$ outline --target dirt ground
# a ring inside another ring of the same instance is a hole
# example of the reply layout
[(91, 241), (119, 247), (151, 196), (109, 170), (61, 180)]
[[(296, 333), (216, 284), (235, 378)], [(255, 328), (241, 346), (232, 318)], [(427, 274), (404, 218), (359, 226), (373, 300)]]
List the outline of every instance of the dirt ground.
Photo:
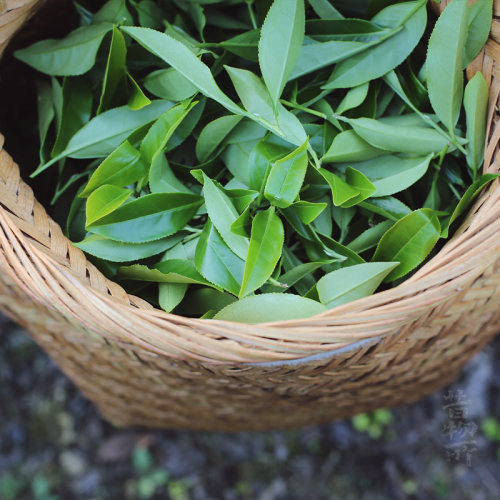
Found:
[(411, 499), (495, 500), (500, 498), (500, 336), (468, 364), (455, 384), (415, 404), (302, 430), (235, 434), (116, 429), (102, 420), (92, 405), (80, 395), (73, 385), (18, 326), (0, 316), (0, 500), (67, 500), (161, 499), (184, 500), (250, 500)]

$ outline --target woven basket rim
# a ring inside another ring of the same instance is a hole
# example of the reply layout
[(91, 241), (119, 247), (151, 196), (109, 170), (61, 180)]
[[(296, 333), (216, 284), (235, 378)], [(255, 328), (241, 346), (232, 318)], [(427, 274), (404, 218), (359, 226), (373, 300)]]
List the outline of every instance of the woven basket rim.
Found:
[[(74, 322), (84, 324), (88, 330), (120, 342), (135, 344), (163, 356), (184, 359), (195, 359), (218, 363), (244, 362), (255, 363), (299, 359), (345, 348), (360, 341), (374, 340), (396, 332), (404, 324), (421, 322), (431, 309), (458, 293), (466, 293), (467, 286), (500, 256), (500, 183), (498, 178), (475, 202), (464, 222), (442, 249), (412, 276), (396, 287), (324, 312), (311, 318), (256, 324), (249, 324), (183, 317), (154, 308), (143, 300), (128, 294), (117, 284), (103, 277), (76, 247), (72, 246), (35, 200), (32, 219), (45, 218), (50, 226), (49, 244), (43, 247), (29, 233), (25, 226), (21, 226), (15, 210), (5, 205), (0, 210), (0, 245), (4, 251), (0, 256), (0, 265), (25, 292), (35, 300), (59, 311)], [(495, 156), (500, 133), (494, 104), (498, 101), (500, 85), (491, 88), (491, 111), (488, 118), (488, 142), (486, 147), (484, 172), (500, 172)], [(51, 254), (51, 248), (67, 247), (69, 256), (85, 263), (84, 271), (75, 272), (69, 261), (65, 263)], [(488, 47), (498, 51), (499, 44), (491, 38), (479, 58), (488, 53)], [(19, 180), (23, 189), (17, 188), (16, 197), (29, 197), (29, 189)], [(10, 189), (17, 184), (11, 178), (19, 173), (14, 164), (10, 172)], [(0, 152), (4, 137), (0, 135)], [(489, 82), (492, 75), (484, 74)]]

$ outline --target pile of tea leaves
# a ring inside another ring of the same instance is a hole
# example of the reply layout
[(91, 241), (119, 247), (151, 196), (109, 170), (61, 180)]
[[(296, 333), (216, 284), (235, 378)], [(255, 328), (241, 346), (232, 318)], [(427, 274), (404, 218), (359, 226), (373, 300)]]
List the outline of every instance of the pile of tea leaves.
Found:
[(66, 233), (108, 276), (168, 312), (253, 323), (310, 316), (400, 283), (429, 257), (450, 234), (479, 192), (495, 175), (482, 175), (489, 87), (479, 71), (465, 86), (464, 70), (483, 48), (492, 23), (492, 0), (479, 0), (469, 7), (467, 0), (452, 0), (436, 22), (425, 1), (236, 0), (110, 0), (96, 12), (75, 2), (81, 25), (61, 40), (44, 40), (16, 52), (16, 57), (41, 72), (38, 88), (40, 164), (32, 176), (58, 170), (53, 202), (67, 214)]

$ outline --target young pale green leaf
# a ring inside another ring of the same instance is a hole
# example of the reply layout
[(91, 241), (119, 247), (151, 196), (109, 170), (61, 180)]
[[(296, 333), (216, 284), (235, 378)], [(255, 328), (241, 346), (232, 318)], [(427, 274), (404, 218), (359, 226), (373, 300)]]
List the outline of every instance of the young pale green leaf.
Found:
[(251, 213), (249, 207), (247, 207), (235, 221), (231, 225), (230, 229), (234, 234), (239, 235), (243, 237), (248, 238), (250, 234), (251, 224), (252, 220), (251, 219)]
[(228, 97), (222, 91), (216, 83), (208, 67), (201, 61), (182, 43), (168, 35), (146, 28), (128, 27), (121, 29), (133, 38), (140, 44), (149, 51), (162, 59), (169, 64), (188, 80), (202, 93), (208, 97), (216, 101), (233, 113), (240, 114), (242, 110)]
[(196, 155), (199, 161), (202, 162), (208, 161), (211, 156), (223, 142), (228, 135), (238, 124), (242, 120), (242, 116), (236, 115), (224, 115), (208, 123), (202, 130), (198, 138), (196, 145)]
[(131, 3), (134, 7), (137, 13), (138, 18), (140, 26), (147, 28), (155, 29), (159, 30), (162, 26), (162, 21), (165, 17), (165, 14), (158, 3), (153, 0), (144, 0), (138, 1), (132, 0)]
[(133, 19), (126, 6), (125, 0), (109, 0), (93, 15), (92, 24), (106, 22), (112, 23), (116, 25), (122, 25), (120, 24), (133, 25)]
[(368, 82), (349, 89), (337, 108), (336, 111), (337, 114), (341, 114), (349, 110), (356, 108), (362, 104), (367, 97), (370, 86)]
[(173, 239), (177, 235), (145, 243), (138, 244), (115, 241), (103, 236), (92, 234), (79, 243), (72, 243), (86, 253), (105, 260), (113, 262), (130, 262), (150, 257), (164, 252), (178, 241)]
[(183, 144), (183, 142), (191, 136), (195, 127), (202, 118), (207, 101), (206, 97), (202, 97), (198, 103), (180, 123), (175, 129), (166, 146), (166, 152), (169, 152)]
[(256, 191), (243, 188), (237, 188), (231, 189), (227, 184), (224, 190), (226, 195), (230, 198), (232, 203), (236, 209), (238, 213), (243, 212), (255, 199), (259, 193)]
[(299, 146), (305, 142), (307, 137), (303, 126), (296, 116), (287, 110), (278, 102), (274, 107), (268, 92), (261, 80), (253, 73), (247, 70), (225, 66), (245, 109), (249, 112), (249, 117), (256, 121), (269, 130), (295, 145)]
[(51, 152), (52, 157), (58, 156), (65, 148), (72, 136), (88, 122), (90, 118), (92, 109), (92, 92), (90, 87), (84, 80), (77, 78), (68, 78), (64, 79), (62, 90), (62, 105), (56, 141)]
[(62, 39), (49, 39), (38, 42), (24, 49), (18, 50), (14, 53), (15, 57), (36, 69), (46, 74), (56, 76), (71, 76), (85, 74), (95, 63), (96, 55), (104, 37), (114, 26), (109, 23), (101, 23), (85, 27), (78, 28)]
[(112, 212), (120, 206), (131, 196), (132, 192), (131, 190), (111, 185), (103, 185), (91, 193), (87, 200), (86, 207), (86, 224), (87, 226), (91, 224)]
[(143, 108), (151, 103), (150, 99), (146, 96), (138, 84), (135, 80), (130, 74), (131, 73), (126, 72), (126, 79), (128, 91), (128, 100), (127, 104), (130, 109), (134, 110), (138, 110)]
[(272, 204), (280, 208), (284, 208), (292, 204), (297, 198), (303, 183), (308, 163), (308, 157), (307, 153), (308, 141), (283, 158), (275, 162), (272, 167), (265, 186), (264, 195)]
[(194, 261), (196, 268), (207, 280), (216, 285), (237, 296), (240, 290), (244, 272), (245, 261), (237, 256), (226, 244), (210, 221), (207, 221), (196, 248)]
[(347, 130), (336, 135), (328, 150), (321, 159), (323, 163), (351, 162), (363, 161), (387, 154), (384, 150), (373, 146), (360, 137), (354, 130)]
[(267, 293), (243, 298), (227, 306), (215, 315), (213, 319), (255, 324), (259, 323), (307, 318), (326, 311), (325, 306), (313, 300), (295, 295), (287, 294)]
[(160, 283), (158, 287), (159, 292), (158, 295), (158, 301), (160, 306), (164, 311), (168, 313), (172, 311), (181, 303), (185, 296), (188, 288), (188, 284), (176, 283)]
[(249, 246), (249, 240), (231, 231), (231, 225), (238, 219), (239, 215), (230, 197), (207, 176), (203, 173), (204, 186), (203, 193), (205, 200), (205, 204), (210, 219), (222, 238), (232, 251), (242, 259), (246, 258)]
[(382, 236), (371, 261), (384, 262), (400, 262), (400, 265), (385, 278), (385, 282), (390, 282), (405, 275), (424, 261), (439, 239), (441, 234), (441, 229), (439, 221), (433, 210), (423, 208), (413, 212), (399, 220)]
[(124, 187), (141, 179), (147, 174), (148, 166), (141, 156), (139, 151), (130, 145), (129, 141), (125, 141), (114, 151), (99, 165), (90, 178), (85, 188), (79, 196), (83, 198), (87, 197), (96, 189), (106, 184), (115, 186)]
[(375, 225), (369, 228), (362, 233), (353, 240), (347, 245), (348, 248), (358, 253), (358, 254), (366, 251), (376, 247), (380, 239), (383, 235), (394, 223), (392, 220), (386, 220)]
[(475, 178), (483, 162), (486, 136), (486, 125), (488, 102), (488, 86), (482, 74), (478, 71), (467, 85), (464, 94), (464, 105), (466, 116), (466, 137), (469, 143), (466, 145), (467, 155), (467, 162), (472, 171)]
[(332, 6), (329, 0), (307, 0), (315, 12), (321, 19), (332, 20), (341, 20), (345, 18), (336, 8)]
[(478, 0), (469, 6), (468, 19), (468, 28), (462, 63), (464, 69), (472, 62), (479, 53), (487, 41), (490, 31), (492, 22), (493, 6), (493, 0)]
[(144, 87), (151, 93), (160, 98), (177, 102), (190, 98), (197, 92), (197, 88), (186, 78), (175, 69), (173, 68), (168, 68), (154, 71), (146, 76), (143, 81)]
[(420, 1), (408, 2), (391, 5), (381, 11), (372, 19), (373, 23), (383, 27), (392, 28), (389, 32), (379, 37), (375, 45), (360, 53), (336, 65), (328, 81), (323, 87), (324, 89), (345, 88), (354, 87), (382, 76), (402, 63), (411, 53), (423, 35), (426, 25), (427, 18), (426, 11), (426, 2)]
[(119, 241), (134, 243), (141, 243), (158, 239), (171, 235), (183, 228), (196, 213), (202, 203), (202, 198), (194, 194), (180, 193), (153, 193), (134, 200), (120, 207), (110, 214), (89, 225), (88, 229), (97, 234)]
[(250, 154), (248, 159), (249, 173), (249, 188), (262, 192), (265, 186), (272, 164), (277, 160), (284, 157), (288, 153), (289, 149), (281, 145), (263, 139), (255, 145)]
[(168, 101), (153, 101), (150, 105), (138, 111), (134, 111), (125, 106), (112, 109), (101, 114), (92, 119), (73, 136), (62, 153), (37, 168), (31, 176), (36, 176), (58, 161), (65, 157), (78, 158), (88, 158), (105, 157), (118, 147), (128, 136), (141, 127), (155, 120), (163, 113), (173, 105)]
[(250, 243), (246, 260), (244, 274), (241, 288), (239, 294), (240, 298), (248, 295), (263, 285), (271, 276), (281, 255), (281, 252), (284, 240), (284, 231), (282, 221), (275, 212), (274, 207), (271, 207), (265, 211), (258, 212), (254, 218), (252, 224)]
[(427, 171), (433, 154), (424, 157), (406, 158), (393, 155), (382, 156), (377, 158), (356, 164), (356, 168), (365, 175), (373, 184), (377, 191), (370, 196), (374, 197), (382, 197), (391, 195), (397, 193), (406, 189), (423, 177)]
[(346, 172), (346, 181), (348, 185), (352, 187), (358, 191), (358, 195), (354, 198), (350, 199), (342, 204), (343, 207), (352, 207), (358, 204), (371, 196), (376, 192), (376, 188), (364, 174), (358, 170), (351, 167), (347, 167)]
[(323, 168), (322, 168), (317, 171), (324, 177), (330, 187), (332, 194), (332, 198), (334, 206), (342, 206), (350, 200), (357, 198), (360, 194), (358, 190), (351, 186), (347, 183), (341, 178), (337, 175)]
[(336, 270), (327, 274), (320, 279), (317, 284), (317, 290), (321, 303), (330, 309), (370, 295), (377, 289), (387, 275), (392, 271), (399, 266), (399, 262), (372, 262), (355, 265)]
[(259, 63), (265, 83), (269, 91), (274, 109), (277, 104), (286, 83), (297, 61), (304, 37), (305, 25), (305, 19), (304, 0), (274, 0), (261, 29), (261, 37), (259, 43)]
[(454, 137), (456, 123), (458, 119), (462, 102), (463, 90), (463, 55), (467, 31), (467, 21), (468, 5), (467, 0), (452, 0), (439, 17), (429, 40), (426, 63), (428, 94), (432, 107), (442, 122), (447, 128), (450, 134)]
[[(393, 152), (398, 152), (417, 155), (427, 155), (431, 153), (438, 153), (444, 149), (448, 144), (447, 139), (437, 131), (431, 128), (419, 127), (402, 127), (390, 124), (382, 121), (369, 118), (359, 118), (357, 119), (348, 119), (348, 122), (359, 136), (374, 147)], [(453, 150), (453, 146), (448, 149)]]
[(301, 200), (291, 204), (290, 208), (294, 210), (297, 214), (304, 224), (310, 224), (324, 211), (328, 204), (323, 202), (319, 203), (315, 203)]
[(126, 62), (127, 50), (124, 38), (120, 31), (114, 25), (113, 30), (111, 43), (109, 51), (102, 89), (97, 113), (98, 114), (105, 110), (110, 108), (112, 103), (115, 98), (120, 84), (123, 84), (126, 73)]
[(155, 121), (142, 141), (140, 148), (141, 153), (148, 163), (153, 163), (157, 155), (163, 152), (169, 140), (172, 136), (175, 130), (195, 105), (196, 105), (196, 101), (186, 106), (180, 103), (169, 109)]
[(177, 178), (170, 167), (165, 155), (159, 154), (161, 155), (157, 155), (151, 166), (149, 174), (149, 185), (152, 193), (173, 193), (177, 192), (192, 193), (192, 191), (181, 182)]
[(447, 238), (448, 236), (449, 228), (460, 216), (464, 214), (467, 209), (472, 202), (479, 194), (485, 186), (500, 176), (497, 174), (484, 174), (470, 185), (460, 200), (455, 207), (449, 219), (443, 223), (442, 237)]

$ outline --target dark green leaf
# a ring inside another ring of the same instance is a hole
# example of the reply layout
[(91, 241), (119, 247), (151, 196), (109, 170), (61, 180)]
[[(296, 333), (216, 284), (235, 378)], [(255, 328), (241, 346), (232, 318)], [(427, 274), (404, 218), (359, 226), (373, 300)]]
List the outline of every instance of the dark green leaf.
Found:
[(280, 257), (284, 239), (284, 231), (282, 222), (275, 212), (274, 206), (264, 211), (258, 212), (253, 221), (249, 247), (246, 259), (244, 274), (241, 289), (239, 293), (240, 298), (245, 296), (256, 290), (266, 282), (272, 274)]
[(120, 241), (134, 243), (141, 243), (166, 237), (183, 228), (196, 213), (202, 203), (202, 199), (197, 195), (182, 193), (154, 193), (134, 200), (120, 207), (116, 210), (88, 227), (92, 232)]
[(429, 209), (419, 209), (404, 217), (395, 223), (382, 237), (377, 247), (372, 260), (382, 262), (400, 262), (400, 265), (395, 269), (386, 277), (385, 281), (390, 282), (405, 275), (423, 262), (440, 238), (441, 230), (440, 224), (435, 212)]

